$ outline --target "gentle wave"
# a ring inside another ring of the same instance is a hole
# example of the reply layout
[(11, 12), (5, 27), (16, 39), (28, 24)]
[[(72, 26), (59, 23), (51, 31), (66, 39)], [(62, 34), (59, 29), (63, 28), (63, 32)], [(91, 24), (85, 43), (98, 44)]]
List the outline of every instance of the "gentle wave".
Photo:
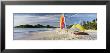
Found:
[(23, 33), (27, 32), (25, 33), (34, 32), (38, 32), (51, 31), (55, 29), (51, 28), (14, 28), (14, 33)]

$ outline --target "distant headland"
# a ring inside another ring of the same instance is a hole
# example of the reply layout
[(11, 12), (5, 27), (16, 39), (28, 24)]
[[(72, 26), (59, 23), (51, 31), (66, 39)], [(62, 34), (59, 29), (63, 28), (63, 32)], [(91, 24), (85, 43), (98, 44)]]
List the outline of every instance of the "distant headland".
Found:
[(16, 26), (13, 28), (60, 28), (58, 27), (47, 25), (45, 26), (40, 24), (34, 25), (27, 24), (23, 25)]

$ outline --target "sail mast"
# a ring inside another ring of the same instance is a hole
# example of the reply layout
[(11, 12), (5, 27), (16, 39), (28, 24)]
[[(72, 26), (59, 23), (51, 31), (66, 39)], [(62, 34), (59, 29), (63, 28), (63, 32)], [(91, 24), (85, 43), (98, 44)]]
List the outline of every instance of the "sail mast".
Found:
[(64, 19), (64, 23), (66, 29), (66, 20), (64, 15), (63, 13)]

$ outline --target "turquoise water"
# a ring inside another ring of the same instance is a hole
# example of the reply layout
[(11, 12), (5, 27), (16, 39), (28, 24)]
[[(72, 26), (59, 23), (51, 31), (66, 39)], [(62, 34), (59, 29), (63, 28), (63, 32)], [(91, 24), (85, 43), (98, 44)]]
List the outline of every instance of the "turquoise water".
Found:
[(14, 28), (14, 33), (13, 38), (16, 39), (14, 38), (19, 38), (24, 36), (28, 36), (33, 35), (30, 33), (35, 32), (41, 32), (48, 31), (52, 31), (56, 28)]
[(27, 32), (40, 32), (47, 31), (51, 31), (55, 29), (53, 28), (14, 28), (14, 33), (18, 33)]

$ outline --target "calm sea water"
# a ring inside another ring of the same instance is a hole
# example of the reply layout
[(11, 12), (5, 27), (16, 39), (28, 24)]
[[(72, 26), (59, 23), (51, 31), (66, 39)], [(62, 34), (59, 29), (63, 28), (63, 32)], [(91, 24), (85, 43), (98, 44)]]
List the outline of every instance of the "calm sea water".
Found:
[(40, 32), (43, 31), (41, 32), (46, 31), (51, 31), (55, 29), (53, 28), (14, 28), (14, 33), (18, 33), (27, 32)]
[(14, 28), (14, 37), (13, 35), (14, 39), (19, 38), (25, 36), (31, 35), (31, 32), (41, 32), (48, 31), (52, 31), (56, 28)]

